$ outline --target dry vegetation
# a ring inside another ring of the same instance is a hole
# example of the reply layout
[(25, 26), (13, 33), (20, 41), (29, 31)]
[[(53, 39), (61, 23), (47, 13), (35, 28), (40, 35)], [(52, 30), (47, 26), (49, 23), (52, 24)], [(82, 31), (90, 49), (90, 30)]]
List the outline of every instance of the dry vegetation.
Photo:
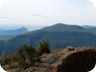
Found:
[[(82, 71), (78, 70), (77, 69), (79, 69), (79, 65), (77, 64), (81, 63), (81, 64), (85, 62), (85, 64), (88, 60), (89, 61), (88, 63), (92, 63), (92, 64), (94, 63), (95, 65), (94, 61), (90, 62), (92, 61), (90, 60), (95, 60), (96, 63), (96, 49), (91, 48), (87, 47), (83, 47), (73, 48), (68, 47), (64, 49), (62, 49), (51, 51), (52, 52), (48, 54), (44, 53), (40, 56), (39, 55), (40, 62), (35, 62), (35, 63), (32, 67), (32, 65), (24, 69), (25, 68), (18, 68), (18, 67), (10, 69), (10, 70), (7, 71), (12, 72), (88, 72), (86, 71)], [(75, 66), (72, 65), (75, 64), (76, 61), (77, 65), (78, 66), (73, 65)], [(94, 58), (89, 60), (88, 59), (88, 58)], [(5, 66), (7, 65), (3, 66), (4, 68), (8, 66)], [(70, 67), (69, 68), (67, 67), (66, 66), (66, 65)], [(77, 70), (77, 71), (73, 71), (75, 70), (74, 69), (76, 70)], [(13, 65), (16, 66), (16, 64)], [(78, 68), (76, 69), (77, 68), (73, 68), (76, 67)], [(83, 60), (84, 62), (81, 61)], [(67, 71), (70, 70), (72, 71)], [(83, 57), (84, 56), (86, 57)], [(93, 57), (90, 57), (91, 56)]]

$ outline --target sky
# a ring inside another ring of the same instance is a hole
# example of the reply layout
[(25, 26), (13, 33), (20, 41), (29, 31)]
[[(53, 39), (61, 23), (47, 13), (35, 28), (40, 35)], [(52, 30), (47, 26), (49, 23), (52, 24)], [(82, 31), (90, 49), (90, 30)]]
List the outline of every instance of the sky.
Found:
[(11, 27), (9, 26), (14, 27), (19, 27), (23, 26), (27, 27), (36, 26), (41, 26), (52, 25), (57, 23), (61, 23), (78, 25), (89, 25), (96, 26), (96, 0), (0, 0), (0, 28), (3, 27), (1, 28)]

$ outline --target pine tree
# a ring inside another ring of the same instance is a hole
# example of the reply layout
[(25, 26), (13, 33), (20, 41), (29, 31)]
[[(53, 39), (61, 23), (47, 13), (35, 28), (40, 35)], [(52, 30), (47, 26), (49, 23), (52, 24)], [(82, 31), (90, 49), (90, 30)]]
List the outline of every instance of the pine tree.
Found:
[(39, 54), (42, 55), (44, 53), (50, 53), (49, 45), (48, 40), (45, 41), (44, 39), (41, 43), (40, 41), (39, 50)]
[(38, 59), (38, 56), (36, 52), (35, 53), (35, 49), (30, 46), (26, 45), (25, 45), (21, 47), (18, 52), (18, 61), (20, 65), (20, 67), (26, 68), (27, 67), (34, 65), (36, 61), (37, 63)]

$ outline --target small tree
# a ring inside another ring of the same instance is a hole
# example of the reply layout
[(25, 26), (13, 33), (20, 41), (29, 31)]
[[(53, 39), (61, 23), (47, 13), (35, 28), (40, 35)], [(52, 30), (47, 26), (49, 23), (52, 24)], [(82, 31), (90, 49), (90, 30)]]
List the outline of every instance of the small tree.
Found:
[(5, 54), (1, 60), (1, 65), (4, 65), (9, 64), (10, 66), (10, 61), (8, 56), (6, 55)]
[(14, 63), (15, 62), (14, 51), (15, 50), (12, 50), (9, 55), (9, 59), (11, 63)]
[(43, 40), (44, 41), (40, 42), (39, 49), (39, 54), (42, 55), (44, 53), (50, 53), (49, 44), (47, 39), (47, 41)]
[(18, 52), (18, 56), (17, 54), (18, 58), (19, 66), (24, 68), (34, 65), (34, 64), (38, 59), (38, 57), (35, 51), (35, 49), (30, 46), (25, 45), (21, 47)]

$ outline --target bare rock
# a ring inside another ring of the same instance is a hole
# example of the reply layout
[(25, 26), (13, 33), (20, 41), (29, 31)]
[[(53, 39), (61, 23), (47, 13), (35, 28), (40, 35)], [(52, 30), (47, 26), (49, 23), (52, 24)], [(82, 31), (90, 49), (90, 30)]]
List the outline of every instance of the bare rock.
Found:
[[(41, 63), (37, 63), (36, 66), (27, 68), (26, 70), (20, 71), (21, 72), (87, 72), (93, 69), (95, 65), (96, 61), (96, 49), (85, 47), (79, 47), (81, 48), (77, 47), (79, 48), (68, 48), (57, 50), (51, 51), (51, 53), (49, 54), (45, 54), (40, 57)], [(14, 70), (13, 72), (15, 72)]]

